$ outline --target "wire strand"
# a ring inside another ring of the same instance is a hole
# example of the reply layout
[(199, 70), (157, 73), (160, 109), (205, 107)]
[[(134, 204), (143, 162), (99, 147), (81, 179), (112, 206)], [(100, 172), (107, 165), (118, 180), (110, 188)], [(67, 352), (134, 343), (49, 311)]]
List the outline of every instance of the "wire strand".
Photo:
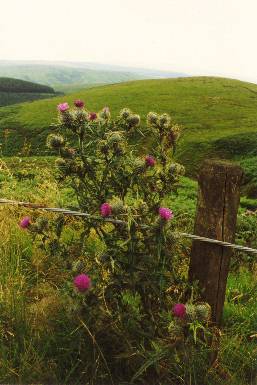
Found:
[[(77, 211), (70, 210), (62, 208), (46, 207), (45, 205), (35, 204), (34, 203), (18, 201), (5, 199), (0, 199), (0, 204), (15, 205), (26, 207), (30, 209), (39, 210), (43, 210), (48, 212), (61, 213), (65, 215), (77, 216), (82, 217), (87, 217), (92, 219), (116, 224), (125, 225), (127, 224), (126, 221), (118, 220), (111, 218), (104, 218), (99, 216), (93, 216), (88, 213)], [(244, 246), (218, 240), (196, 235), (182, 232), (177, 232), (173, 235), (180, 237), (191, 238), (189, 239), (205, 242), (227, 247), (246, 252), (257, 254), (257, 249), (255, 249)], [(145, 225), (141, 225), (144, 227), (149, 227)]]

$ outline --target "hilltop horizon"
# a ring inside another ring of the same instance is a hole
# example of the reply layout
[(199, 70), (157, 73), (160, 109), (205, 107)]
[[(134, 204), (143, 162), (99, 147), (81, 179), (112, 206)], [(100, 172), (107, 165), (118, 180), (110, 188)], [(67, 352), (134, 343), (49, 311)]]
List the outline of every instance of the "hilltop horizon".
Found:
[(19, 59), (15, 60), (9, 59), (0, 59), (0, 66), (11, 65), (19, 65), (24, 66), (29, 65), (33, 65), (37, 66), (42, 65), (46, 66), (51, 65), (59, 67), (68, 67), (81, 68), (113, 71), (117, 72), (121, 71), (143, 73), (154, 73), (162, 75), (167, 78), (170, 75), (174, 76), (175, 75), (183, 77), (193, 76), (189, 74), (182, 72), (184, 71), (172, 70), (173, 69), (167, 70), (156, 68), (153, 66), (146, 67), (144, 66), (132, 66), (128, 64), (126, 65), (107, 62), (82, 61), (76, 60), (56, 60), (44, 59), (46, 60), (32, 59), (29, 60), (25, 59)]

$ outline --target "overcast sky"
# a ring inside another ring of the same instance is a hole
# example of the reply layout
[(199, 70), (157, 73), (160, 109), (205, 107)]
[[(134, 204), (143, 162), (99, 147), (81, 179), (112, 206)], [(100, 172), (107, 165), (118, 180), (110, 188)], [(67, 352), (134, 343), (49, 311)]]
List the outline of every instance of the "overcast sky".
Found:
[(87, 61), (162, 69), (196, 75), (221, 75), (257, 82), (257, 0), (40, 0), (0, 0), (0, 59), (5, 60), (46, 60)]

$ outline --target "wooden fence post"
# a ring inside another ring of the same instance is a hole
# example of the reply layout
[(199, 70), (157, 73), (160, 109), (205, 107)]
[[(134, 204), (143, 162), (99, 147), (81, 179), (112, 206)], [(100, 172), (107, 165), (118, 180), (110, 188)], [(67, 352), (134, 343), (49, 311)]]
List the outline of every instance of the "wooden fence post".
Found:
[[(243, 175), (242, 167), (223, 161), (211, 161), (209, 160), (204, 162), (199, 174), (199, 184), (198, 199), (194, 233), (197, 235), (233, 243), (235, 238), (236, 222), (240, 196), (240, 187)], [(189, 272), (189, 279), (192, 283), (195, 279), (199, 281), (199, 285), (202, 290), (202, 298), (212, 306), (212, 320), (218, 325), (220, 325), (224, 304), (227, 278), (229, 270), (230, 257), (233, 252), (232, 249), (209, 243), (194, 240), (192, 245)]]

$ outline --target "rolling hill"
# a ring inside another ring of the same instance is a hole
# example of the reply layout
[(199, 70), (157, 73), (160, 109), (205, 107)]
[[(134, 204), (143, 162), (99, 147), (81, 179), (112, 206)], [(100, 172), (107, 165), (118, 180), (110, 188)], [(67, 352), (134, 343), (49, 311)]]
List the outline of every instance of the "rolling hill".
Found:
[(0, 130), (3, 154), (11, 155), (18, 154), (25, 141), (30, 143), (33, 154), (44, 154), (46, 150), (45, 145), (45, 139), (49, 131), (49, 127), (56, 117), (56, 104), (65, 100), (71, 103), (76, 98), (82, 98), (90, 110), (98, 110), (106, 105), (110, 106), (113, 114), (117, 114), (122, 107), (126, 106), (144, 116), (149, 110), (170, 113), (174, 121), (184, 126), (183, 133), (176, 156), (186, 167), (188, 175), (195, 175), (202, 160), (207, 157), (219, 157), (237, 160), (245, 167), (247, 174), (247, 179), (257, 183), (257, 85), (236, 80), (210, 77), (190, 77), (186, 78), (136, 81), (87, 89), (65, 97), (61, 97), (12, 106), (0, 109)]
[(161, 78), (184, 76), (182, 74), (164, 71), (142, 69), (138, 68), (122, 67), (95, 63), (63, 62), (42, 62), (32, 61), (26, 62), (20, 61), (16, 62), (0, 61), (0, 76), (11, 77), (39, 83), (49, 85), (58, 91), (67, 93), (94, 85), (98, 85), (116, 83), (140, 79)]
[(18, 79), (4, 77), (0, 77), (0, 107), (28, 101), (31, 101), (39, 99), (48, 98), (56, 95), (56, 94), (53, 88), (48, 86), (30, 82)]
[(69, 92), (78, 89), (84, 88), (89, 86), (123, 82), (138, 79), (144, 79), (145, 77), (137, 74), (123, 71), (97, 70), (87, 68), (73, 67), (68, 66), (39, 64), (15, 65), (16, 64), (6, 65), (0, 64), (0, 76), (9, 76), (33, 82), (41, 83), (53, 87), (59, 91)]

